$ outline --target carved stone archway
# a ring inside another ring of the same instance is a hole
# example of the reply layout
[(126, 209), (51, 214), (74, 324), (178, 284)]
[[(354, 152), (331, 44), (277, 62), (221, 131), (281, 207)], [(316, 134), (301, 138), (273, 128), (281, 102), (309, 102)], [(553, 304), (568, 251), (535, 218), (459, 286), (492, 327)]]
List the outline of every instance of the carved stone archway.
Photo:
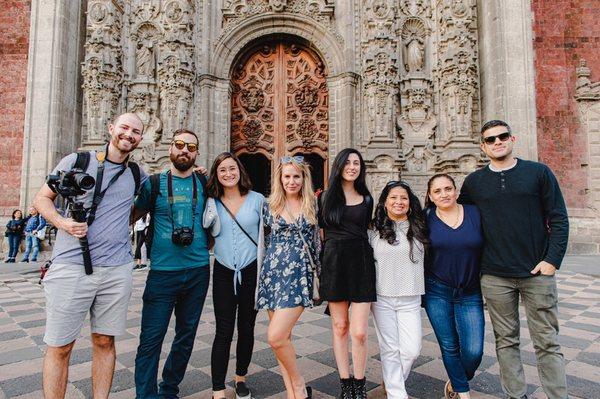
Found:
[(336, 33), (334, 28), (305, 15), (284, 12), (276, 14), (255, 15), (242, 19), (232, 27), (223, 30), (212, 51), (207, 73), (198, 77), (195, 105), (198, 110), (196, 124), (206, 129), (208, 134), (201, 136), (201, 145), (208, 149), (205, 163), (212, 159), (221, 152), (229, 149), (231, 141), (231, 97), (233, 89), (230, 82), (234, 72), (234, 65), (241, 55), (246, 53), (246, 49), (257, 43), (276, 37), (283, 38), (292, 38), (304, 44), (321, 59), (327, 71), (326, 83), (331, 105), (328, 115), (328, 133), (329, 137), (328, 158), (334, 157), (340, 149), (354, 145), (355, 129), (358, 125), (357, 118), (356, 91), (359, 84), (359, 75), (355, 73), (353, 62), (344, 51), (344, 39)]
[(329, 101), (325, 65), (319, 56), (307, 46), (296, 39), (288, 38), (271, 38), (250, 46), (236, 62), (231, 81), (231, 150), (243, 160), (257, 190), (267, 194), (270, 184), (270, 177), (274, 172), (280, 157), (288, 155), (303, 155), (308, 163), (312, 166), (315, 188), (324, 188), (327, 170), (329, 118)]

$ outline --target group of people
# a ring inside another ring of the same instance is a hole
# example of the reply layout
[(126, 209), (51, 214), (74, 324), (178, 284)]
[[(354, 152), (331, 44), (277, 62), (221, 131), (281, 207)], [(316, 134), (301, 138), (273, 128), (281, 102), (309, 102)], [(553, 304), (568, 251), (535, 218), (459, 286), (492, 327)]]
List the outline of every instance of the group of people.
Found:
[[(297, 362), (291, 334), (304, 309), (326, 301), (332, 324), (334, 354), (340, 378), (341, 399), (367, 398), (365, 379), (369, 314), (374, 316), (387, 398), (409, 398), (404, 384), (421, 349), (421, 306), (425, 309), (439, 343), (448, 377), (444, 393), (446, 398), (469, 398), (469, 382), (482, 360), (484, 332), (483, 297), (492, 321), (503, 389), (510, 399), (525, 399), (527, 391), (519, 349), (519, 295), (524, 302), (543, 387), (549, 399), (567, 399), (563, 354), (558, 343), (557, 294), (554, 272), (560, 265), (567, 246), (568, 222), (564, 201), (554, 175), (544, 164), (515, 158), (512, 154), (515, 138), (506, 122), (491, 121), (482, 126), (481, 145), (491, 164), (469, 175), (459, 190), (452, 176), (442, 173), (429, 178), (424, 209), (410, 186), (402, 180), (388, 182), (375, 202), (366, 185), (366, 167), (360, 152), (350, 148), (340, 151), (333, 161), (327, 189), (317, 197), (313, 189), (310, 168), (300, 155), (279, 158), (268, 198), (251, 190), (251, 181), (240, 160), (230, 152), (221, 153), (213, 163), (208, 178), (194, 170), (200, 144), (196, 134), (186, 129), (174, 131), (169, 149), (170, 169), (149, 177), (142, 169), (137, 174), (128, 157), (142, 139), (144, 126), (135, 114), (120, 114), (109, 127), (110, 140), (104, 152), (93, 152), (86, 172), (97, 177), (104, 196), (98, 203), (92, 189), (80, 198), (94, 210), (95, 220), (80, 223), (58, 214), (53, 204), (56, 194), (46, 185), (38, 193), (34, 205), (59, 230), (50, 268), (44, 278), (47, 318), (44, 340), (48, 345), (42, 376), (46, 398), (65, 397), (70, 353), (88, 312), (91, 320), (93, 397), (108, 397), (115, 363), (114, 337), (124, 332), (132, 281), (132, 258), (127, 225), (148, 213), (151, 217), (146, 239), (151, 265), (144, 290), (140, 340), (135, 361), (136, 398), (176, 398), (190, 358), (210, 279), (209, 246), (214, 252), (212, 284), (216, 329), (211, 355), (212, 397), (225, 398), (230, 349), (237, 324), (235, 398), (251, 399), (253, 393), (245, 381), (253, 351), (255, 322), (258, 310), (268, 310), (268, 341), (279, 364), (288, 399), (312, 398)], [(172, 313), (175, 317), (175, 336), (157, 386), (159, 358)], [(94, 273), (85, 275), (79, 239), (87, 236)], [(72, 169), (78, 155), (72, 154), (60, 161), (55, 171)]]
[(28, 216), (25, 219), (21, 210), (15, 209), (12, 213), (11, 218), (6, 225), (5, 236), (8, 240), (9, 246), (9, 250), (5, 262), (8, 263), (15, 263), (23, 237), (25, 240), (25, 250), (21, 262), (29, 262), (31, 255), (31, 260), (36, 263), (40, 247), (40, 239), (45, 236), (47, 224), (45, 220), (38, 212), (35, 207), (30, 207)]

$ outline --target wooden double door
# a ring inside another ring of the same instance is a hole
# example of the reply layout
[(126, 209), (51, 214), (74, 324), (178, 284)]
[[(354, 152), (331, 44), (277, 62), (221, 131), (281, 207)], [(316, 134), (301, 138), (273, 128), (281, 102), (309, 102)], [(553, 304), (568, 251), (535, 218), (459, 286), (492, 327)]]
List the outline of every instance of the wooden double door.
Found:
[(327, 172), (328, 124), (328, 95), (325, 66), (316, 53), (304, 45), (288, 41), (273, 41), (258, 45), (250, 49), (237, 63), (234, 69), (232, 78), (231, 113), (231, 149), (240, 159), (249, 173), (255, 190), (267, 194), (269, 193), (271, 177), (281, 157), (288, 155), (302, 155), (312, 168), (313, 183), (316, 189), (324, 187)]

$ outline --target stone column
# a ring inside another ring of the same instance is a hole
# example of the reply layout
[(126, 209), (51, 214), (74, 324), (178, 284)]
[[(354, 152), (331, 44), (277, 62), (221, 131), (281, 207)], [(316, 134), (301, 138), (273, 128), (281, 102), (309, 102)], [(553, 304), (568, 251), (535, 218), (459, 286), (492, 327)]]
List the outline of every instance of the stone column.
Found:
[(354, 145), (355, 136), (355, 115), (357, 110), (355, 106), (356, 90), (359, 78), (357, 74), (351, 72), (347, 72), (336, 76), (328, 77), (330, 127), (329, 132), (329, 156), (331, 163), (339, 151), (343, 149)]
[(80, 141), (81, 117), (81, 84), (80, 63), (83, 57), (83, 41), (85, 37), (85, 10), (87, 2), (33, 0), (31, 4), (31, 18), (27, 94), (24, 130), (23, 156), (21, 186), (21, 207), (24, 208), (32, 202), (34, 196), (45, 181), (45, 177), (61, 157), (76, 149)]
[(482, 101), (482, 123), (491, 119), (502, 119), (510, 124), (517, 138), (515, 150), (517, 156), (532, 160), (537, 160), (537, 141), (535, 91), (532, 31), (532, 13), (530, 0), (497, 0), (493, 1), (477, 0), (479, 13), (481, 97)]

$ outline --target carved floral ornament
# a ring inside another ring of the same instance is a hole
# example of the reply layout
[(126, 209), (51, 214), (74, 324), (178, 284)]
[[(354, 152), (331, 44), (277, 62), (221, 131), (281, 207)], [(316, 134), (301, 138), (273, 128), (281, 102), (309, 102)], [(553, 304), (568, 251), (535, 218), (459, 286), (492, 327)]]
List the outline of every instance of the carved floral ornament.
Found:
[(575, 98), (579, 101), (600, 101), (600, 82), (592, 82), (590, 79), (591, 75), (591, 71), (589, 67), (587, 67), (587, 63), (585, 59), (581, 59), (578, 67), (576, 70), (577, 77), (576, 86), (576, 93)]

